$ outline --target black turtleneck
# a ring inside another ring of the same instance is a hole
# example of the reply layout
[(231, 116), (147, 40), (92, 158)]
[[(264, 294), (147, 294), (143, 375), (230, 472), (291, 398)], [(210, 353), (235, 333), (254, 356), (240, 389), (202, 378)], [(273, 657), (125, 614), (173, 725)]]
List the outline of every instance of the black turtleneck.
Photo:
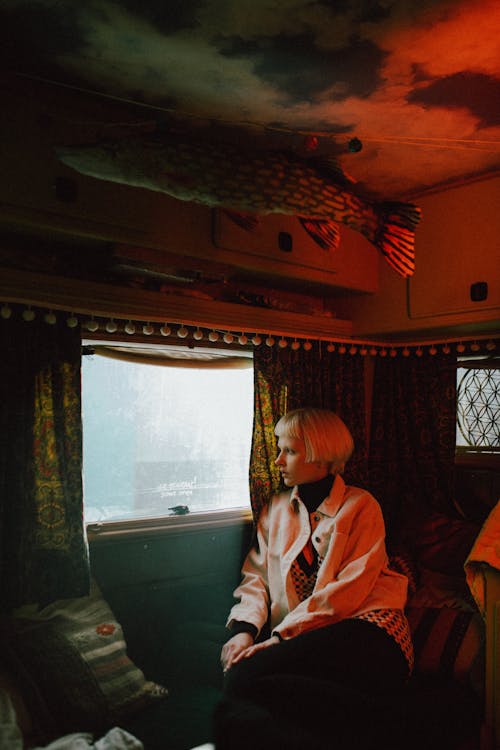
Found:
[(334, 481), (334, 477), (332, 474), (328, 474), (325, 478), (317, 481), (298, 485), (298, 490), (300, 498), (306, 507), (309, 513), (314, 512), (317, 508), (330, 493)]

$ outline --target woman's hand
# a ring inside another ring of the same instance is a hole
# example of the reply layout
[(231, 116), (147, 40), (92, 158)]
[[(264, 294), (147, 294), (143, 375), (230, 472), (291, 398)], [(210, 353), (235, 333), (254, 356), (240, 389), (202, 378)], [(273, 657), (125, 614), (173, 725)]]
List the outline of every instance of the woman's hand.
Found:
[(235, 635), (228, 641), (224, 645), (221, 652), (221, 664), (224, 672), (226, 672), (232, 665), (241, 652), (246, 650), (254, 644), (254, 639), (250, 633), (242, 632)]
[(276, 636), (271, 636), (270, 638), (264, 641), (250, 646), (239, 652), (232, 660), (231, 664), (235, 664), (242, 660), (242, 659), (249, 658), (259, 651), (270, 647), (279, 643), (280, 639)]

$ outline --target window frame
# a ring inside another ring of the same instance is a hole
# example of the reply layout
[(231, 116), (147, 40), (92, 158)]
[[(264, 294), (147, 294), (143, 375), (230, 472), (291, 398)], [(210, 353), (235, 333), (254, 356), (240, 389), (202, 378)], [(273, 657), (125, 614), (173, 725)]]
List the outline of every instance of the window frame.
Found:
[[(208, 511), (195, 511), (184, 514), (172, 514), (131, 519), (94, 521), (84, 522), (88, 542), (93, 544), (119, 538), (143, 536), (147, 538), (158, 535), (182, 532), (188, 530), (192, 531), (253, 523), (252, 506), (228, 509), (222, 508)], [(253, 349), (249, 346), (239, 346), (237, 350), (234, 345), (227, 345), (221, 342), (195, 347), (179, 341), (152, 341), (145, 337), (134, 336), (134, 341), (129, 341), (120, 335), (103, 338), (102, 334), (97, 336), (90, 334), (82, 338), (82, 355), (89, 355), (92, 348), (99, 346), (118, 346), (132, 349), (145, 349), (143, 348), (170, 350), (177, 349), (192, 353), (195, 360), (197, 354), (215, 353), (220, 352), (227, 356), (232, 352), (253, 361)]]
[[(459, 445), (455, 443), (455, 463), (457, 466), (482, 468), (487, 469), (500, 469), (500, 446), (481, 446)], [(464, 357), (458, 357), (456, 364), (457, 380), (458, 380), (458, 369), (493, 369), (500, 372), (500, 356), (495, 356), (487, 355), (483, 357), (474, 356)], [(458, 382), (457, 383), (457, 399), (456, 430), (460, 430), (458, 419)]]

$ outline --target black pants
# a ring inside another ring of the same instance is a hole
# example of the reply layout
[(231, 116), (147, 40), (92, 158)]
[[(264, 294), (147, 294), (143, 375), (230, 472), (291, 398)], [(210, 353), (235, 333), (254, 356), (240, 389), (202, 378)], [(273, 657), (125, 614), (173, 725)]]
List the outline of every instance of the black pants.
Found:
[(399, 731), (394, 702), (398, 691), (402, 690), (408, 677), (407, 663), (399, 647), (387, 633), (372, 623), (352, 619), (309, 632), (266, 649), (232, 667), (227, 674), (225, 684), (225, 697), (215, 712), (215, 739), (217, 750), (326, 750), (331, 747), (337, 750), (352, 750), (395, 746)]

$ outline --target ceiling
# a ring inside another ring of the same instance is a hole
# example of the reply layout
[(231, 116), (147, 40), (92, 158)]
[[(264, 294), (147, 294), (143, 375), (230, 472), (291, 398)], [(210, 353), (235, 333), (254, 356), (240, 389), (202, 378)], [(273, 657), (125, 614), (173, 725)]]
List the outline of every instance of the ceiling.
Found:
[[(180, 125), (188, 132), (204, 133), (269, 148), (287, 148), (306, 155), (336, 154), (344, 170), (370, 195), (391, 198), (412, 196), (444, 184), (473, 179), (500, 169), (500, 6), (497, 0), (129, 0), (76, 2), (71, 0), (2, 0), (0, 11), (0, 60), (9, 73), (128, 102), (149, 122)], [(361, 141), (362, 149), (353, 148), (354, 137)]]

